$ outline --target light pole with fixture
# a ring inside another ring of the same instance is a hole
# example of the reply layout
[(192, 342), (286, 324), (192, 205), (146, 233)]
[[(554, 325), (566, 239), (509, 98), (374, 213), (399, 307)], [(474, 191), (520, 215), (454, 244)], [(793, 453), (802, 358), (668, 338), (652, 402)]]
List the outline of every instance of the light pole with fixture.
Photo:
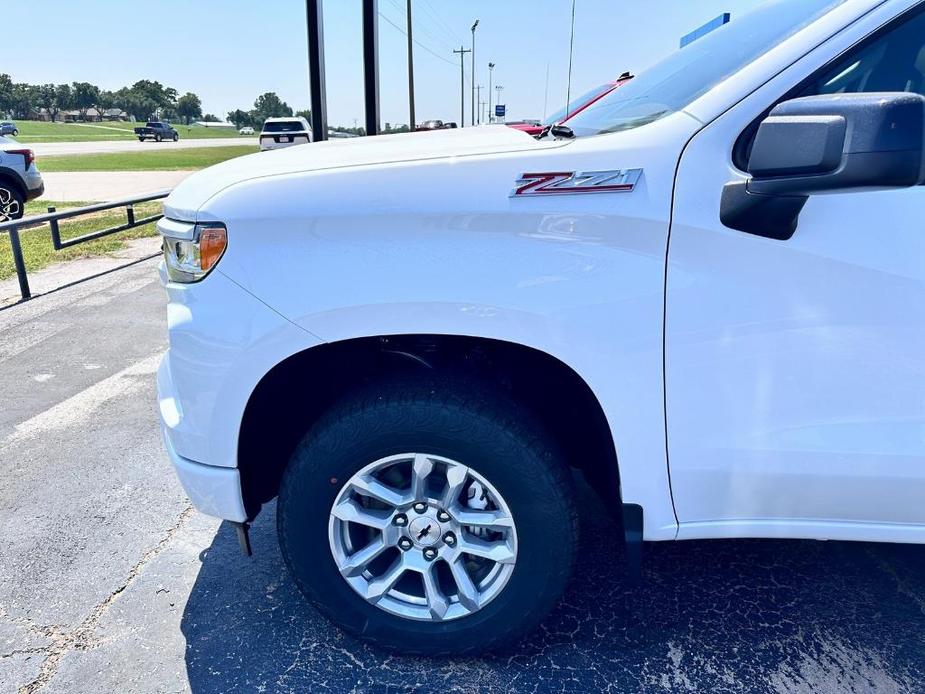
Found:
[(488, 122), (491, 123), (493, 122), (492, 104), (492, 81), (493, 71), (495, 64), (491, 62), (488, 63), (489, 71), (489, 84), (488, 93), (489, 97), (488, 110)]
[(476, 102), (475, 85), (476, 81), (475, 66), (475, 31), (479, 24), (479, 20), (477, 18), (471, 28), (472, 37), (471, 44), (471, 110), (470, 125), (475, 125), (476, 115)]

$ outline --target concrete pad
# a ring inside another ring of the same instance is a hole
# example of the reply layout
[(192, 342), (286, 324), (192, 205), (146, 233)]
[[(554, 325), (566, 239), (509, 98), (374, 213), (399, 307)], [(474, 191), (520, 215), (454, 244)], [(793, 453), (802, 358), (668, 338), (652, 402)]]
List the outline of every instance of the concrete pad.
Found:
[(54, 172), (42, 174), (45, 185), (45, 192), (41, 200), (65, 202), (83, 201), (88, 202), (104, 202), (172, 189), (195, 171), (120, 171), (116, 172)]

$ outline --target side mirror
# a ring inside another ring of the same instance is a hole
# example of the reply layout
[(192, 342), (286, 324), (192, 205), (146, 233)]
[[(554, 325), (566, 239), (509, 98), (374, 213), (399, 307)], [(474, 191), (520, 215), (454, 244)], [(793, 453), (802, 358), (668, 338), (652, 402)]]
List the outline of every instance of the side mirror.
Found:
[(720, 215), (723, 225), (737, 230), (780, 240), (789, 239), (796, 230), (799, 215), (809, 195), (910, 187), (925, 183), (925, 96), (906, 93), (869, 93), (804, 97), (780, 103), (759, 126), (748, 161), (749, 179), (727, 184), (723, 190)]

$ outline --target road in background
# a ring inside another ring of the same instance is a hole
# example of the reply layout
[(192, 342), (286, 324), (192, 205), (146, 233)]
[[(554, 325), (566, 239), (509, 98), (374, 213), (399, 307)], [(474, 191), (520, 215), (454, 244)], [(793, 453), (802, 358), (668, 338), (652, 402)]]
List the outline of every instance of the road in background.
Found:
[(35, 152), (41, 170), (41, 156), (71, 155), (99, 153), (155, 151), (159, 149), (185, 149), (192, 148), (241, 146), (248, 145), (256, 147), (260, 144), (258, 138), (252, 137), (196, 139), (184, 139), (181, 133), (181, 138), (178, 142), (169, 141), (155, 142), (151, 140), (140, 142), (136, 139), (108, 141), (73, 142), (36, 142), (23, 144)]
[[(620, 530), (587, 488), (581, 490), (582, 534), (577, 573), (562, 603), (527, 642), (481, 658), (428, 660), (384, 653), (341, 634), (305, 603), (286, 572), (276, 542), (273, 504), (253, 525), (254, 557), (241, 557), (232, 528), (192, 511), (163, 453), (155, 413), (154, 370), (165, 347), (165, 298), (155, 276), (155, 261), (148, 261), (0, 310), (0, 381), (3, 385), (0, 442), (0, 692), (300, 692), (321, 690), (367, 692), (606, 692), (670, 691), (737, 692), (925, 692), (925, 547), (828, 542), (732, 541), (661, 543), (646, 547), (645, 580), (639, 587), (626, 586)], [(318, 547), (318, 561), (328, 560), (325, 547)]]

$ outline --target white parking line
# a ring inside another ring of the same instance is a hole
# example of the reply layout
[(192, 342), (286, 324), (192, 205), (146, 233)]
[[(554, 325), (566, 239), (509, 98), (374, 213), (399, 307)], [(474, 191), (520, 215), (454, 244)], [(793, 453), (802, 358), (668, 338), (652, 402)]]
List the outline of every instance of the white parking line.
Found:
[[(90, 421), (92, 415), (106, 403), (117, 398), (126, 397), (138, 392), (144, 388), (146, 378), (155, 373), (164, 352), (160, 351), (102, 380), (23, 422), (16, 425), (14, 431), (0, 443), (0, 450), (40, 435), (77, 426)], [(152, 417), (155, 406), (152, 402)]]

